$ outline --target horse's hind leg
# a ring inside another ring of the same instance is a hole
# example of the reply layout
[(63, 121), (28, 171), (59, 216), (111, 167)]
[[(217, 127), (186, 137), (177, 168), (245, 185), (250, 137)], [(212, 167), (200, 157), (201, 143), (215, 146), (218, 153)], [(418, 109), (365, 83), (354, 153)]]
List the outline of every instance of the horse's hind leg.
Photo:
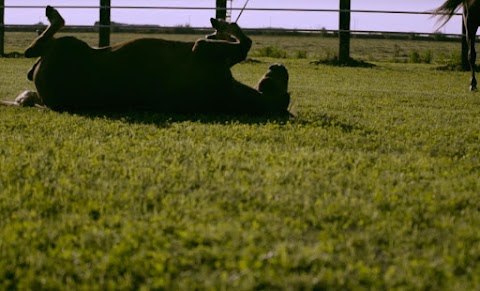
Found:
[(46, 108), (39, 96), (37, 92), (28, 90), (26, 90), (16, 97), (15, 101), (6, 101), (0, 100), (0, 105), (7, 106), (29, 107), (35, 107)]
[(38, 57), (42, 56), (43, 52), (47, 48), (49, 44), (56, 32), (57, 32), (65, 25), (65, 21), (56, 9), (50, 6), (47, 6), (46, 11), (46, 15), (49, 20), (50, 24), (44, 32), (40, 34), (26, 50), (25, 53), (25, 57), (29, 58)]
[(468, 36), (469, 40), (468, 39), (469, 47), (469, 52), (468, 57), (470, 66), (471, 74), (471, 82), (470, 91), (476, 91), (477, 89), (477, 82), (475, 74), (476, 51), (475, 46), (475, 35), (472, 37)]
[(465, 19), (465, 21), (464, 25), (465, 25), (467, 32), (467, 40), (469, 52), (468, 53), (468, 57), (471, 73), (471, 82), (470, 91), (476, 91), (477, 89), (477, 82), (475, 74), (476, 51), (475, 46), (476, 32), (477, 34), (478, 26), (472, 22), (474, 21), (467, 16), (463, 18)]
[(50, 23), (49, 27), (48, 27), (44, 33), (43, 33), (45, 37), (53, 37), (53, 35), (61, 29), (65, 24), (65, 22), (63, 18), (56, 9), (50, 6), (46, 6), (46, 15)]
[(40, 107), (44, 107), (44, 105), (42, 101), (37, 92), (28, 90), (26, 90), (16, 97), (15, 102), (19, 104), (19, 106), (26, 107), (36, 107), (34, 106)]

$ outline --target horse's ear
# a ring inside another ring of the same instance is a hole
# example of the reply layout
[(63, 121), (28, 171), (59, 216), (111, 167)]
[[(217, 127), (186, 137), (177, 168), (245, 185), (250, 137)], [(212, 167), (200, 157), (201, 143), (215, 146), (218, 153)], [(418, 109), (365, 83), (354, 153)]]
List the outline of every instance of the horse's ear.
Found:
[(219, 22), (218, 20), (214, 18), (210, 18), (210, 21), (213, 28), (217, 29), (218, 24)]
[(211, 18), (210, 21), (212, 25), (212, 27), (216, 29), (218, 31), (226, 31), (228, 27), (228, 22), (222, 19), (219, 19)]

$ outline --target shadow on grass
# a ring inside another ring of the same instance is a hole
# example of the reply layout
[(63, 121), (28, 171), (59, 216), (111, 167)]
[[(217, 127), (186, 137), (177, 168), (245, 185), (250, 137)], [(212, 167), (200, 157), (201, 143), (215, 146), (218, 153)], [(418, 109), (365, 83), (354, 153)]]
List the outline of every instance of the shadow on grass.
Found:
[[(470, 69), (466, 69), (459, 63), (452, 63), (436, 67), (435, 69), (439, 71), (454, 71), (463, 72), (470, 71)], [(480, 72), (480, 68), (479, 66), (475, 66), (475, 70), (476, 72)]]
[(306, 119), (301, 119), (299, 118), (293, 121), (295, 123), (307, 126), (317, 126), (323, 128), (337, 128), (341, 130), (341, 131), (345, 133), (360, 132), (364, 134), (374, 134), (376, 131), (361, 126), (357, 124), (351, 124), (347, 122), (338, 119), (325, 113), (323, 114), (315, 114), (307, 116)]
[(340, 66), (343, 67), (354, 67), (367, 68), (371, 68), (376, 67), (376, 65), (360, 60), (356, 60), (352, 58), (350, 58), (346, 61), (341, 61), (336, 57), (332, 57), (334, 58), (328, 58), (316, 61), (309, 62), (311, 63), (309, 64), (320, 65)]
[(253, 64), (258, 64), (265, 63), (257, 59), (251, 58), (247, 58), (247, 59), (242, 62), (242, 63)]
[(185, 114), (161, 113), (144, 110), (112, 111), (84, 111), (74, 110), (72, 111), (67, 111), (68, 113), (93, 119), (100, 118), (104, 118), (112, 120), (117, 120), (133, 124), (138, 124), (155, 125), (159, 127), (167, 127), (173, 123), (179, 123), (188, 121), (209, 124), (227, 124), (231, 123), (252, 124), (256, 124), (277, 123), (284, 124), (295, 118), (290, 113), (271, 115), (245, 115), (223, 114)]
[(5, 53), (2, 55), (0, 55), (0, 57), (5, 58), (23, 58), (25, 54), (18, 52), (14, 51), (16, 52)]

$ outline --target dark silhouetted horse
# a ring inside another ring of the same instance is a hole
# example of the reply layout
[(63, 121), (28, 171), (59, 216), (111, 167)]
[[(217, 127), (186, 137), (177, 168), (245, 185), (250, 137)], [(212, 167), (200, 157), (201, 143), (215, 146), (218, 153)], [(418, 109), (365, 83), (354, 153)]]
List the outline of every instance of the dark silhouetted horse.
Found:
[(480, 25), (480, 1), (474, 0), (447, 0), (443, 5), (434, 10), (434, 13), (440, 16), (443, 21), (443, 25), (450, 20), (453, 15), (457, 12), (459, 8), (463, 7), (463, 20), (466, 31), (467, 40), (469, 53), (468, 52), (468, 57), (471, 73), (472, 73), (470, 90), (477, 90), (477, 81), (475, 75), (475, 65), (476, 57), (475, 42), (477, 30)]
[(34, 83), (38, 92), (30, 91), (23, 92), (14, 102), (3, 101), (2, 105), (31, 106), (43, 106), (55, 110), (102, 110), (139, 108), (168, 113), (215, 113), (238, 114), (276, 114), (287, 113), (290, 100), (287, 69), (281, 65), (272, 65), (254, 89), (233, 79), (231, 67), (245, 59), (252, 43), (251, 39), (245, 35), (237, 24), (212, 19), (212, 25), (217, 32), (195, 42), (183, 42), (149, 38), (138, 39), (102, 48), (93, 48), (75, 37), (65, 37), (55, 38), (54, 36), (64, 25), (64, 20), (56, 10), (48, 5), (46, 12), (50, 25), (42, 34), (38, 36), (25, 52), (27, 58), (39, 58), (27, 75)]

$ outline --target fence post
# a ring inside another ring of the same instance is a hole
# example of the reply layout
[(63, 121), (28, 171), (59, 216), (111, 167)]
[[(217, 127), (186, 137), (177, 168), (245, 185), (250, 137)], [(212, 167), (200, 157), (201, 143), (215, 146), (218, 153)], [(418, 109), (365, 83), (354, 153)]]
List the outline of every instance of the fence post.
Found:
[(351, 0), (340, 0), (340, 4), (339, 27), (339, 63), (347, 63), (350, 58), (350, 18)]
[(216, 18), (219, 19), (226, 19), (227, 5), (227, 1), (225, 0), (216, 0)]
[(100, 0), (100, 16), (99, 23), (100, 27), (99, 28), (99, 47), (109, 46), (110, 44), (111, 18), (111, 0)]
[(5, 2), (4, 0), (0, 0), (0, 57), (4, 56), (5, 51), (4, 50), (4, 41), (5, 33), (4, 18)]
[[(464, 22), (464, 21), (462, 21), (462, 36), (461, 39), (462, 39), (461, 44), (462, 49), (461, 58), (461, 66), (464, 71), (469, 71), (470, 69), (470, 67), (468, 59), (468, 45), (467, 41), (466, 28)], [(462, 20), (465, 20), (463, 18), (463, 16), (462, 15)]]

